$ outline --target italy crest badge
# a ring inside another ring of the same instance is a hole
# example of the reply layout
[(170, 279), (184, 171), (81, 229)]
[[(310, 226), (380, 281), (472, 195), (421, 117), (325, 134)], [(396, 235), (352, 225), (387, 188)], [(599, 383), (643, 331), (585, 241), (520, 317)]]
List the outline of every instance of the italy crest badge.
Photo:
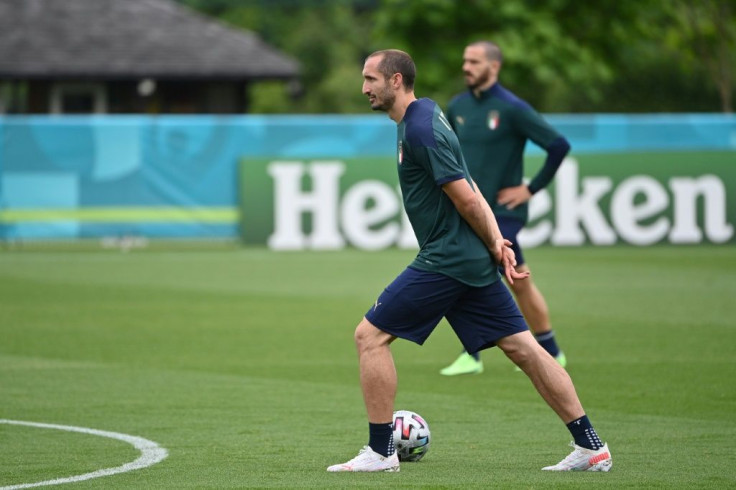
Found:
[(494, 130), (498, 128), (500, 120), (500, 115), (498, 111), (494, 110), (493, 110), (489, 112), (488, 117), (487, 123), (490, 130)]

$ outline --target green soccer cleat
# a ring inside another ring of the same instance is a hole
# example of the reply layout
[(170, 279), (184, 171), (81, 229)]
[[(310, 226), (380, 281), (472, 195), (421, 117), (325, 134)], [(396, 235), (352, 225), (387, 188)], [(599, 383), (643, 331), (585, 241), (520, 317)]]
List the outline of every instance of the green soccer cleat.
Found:
[(452, 364), (440, 371), (440, 375), (451, 376), (466, 374), (479, 374), (483, 372), (483, 363), (481, 360), (477, 360), (471, 355), (465, 352), (463, 352)]
[[(566, 356), (565, 356), (564, 352), (560, 351), (559, 351), (558, 355), (554, 357), (557, 362), (562, 366), (560, 367), (566, 368), (567, 362)], [(518, 366), (514, 366), (514, 371), (519, 372), (523, 371), (518, 367)]]
[(567, 360), (565, 355), (563, 351), (559, 351), (558, 355), (554, 357), (560, 365), (564, 368), (565, 368), (567, 364)]

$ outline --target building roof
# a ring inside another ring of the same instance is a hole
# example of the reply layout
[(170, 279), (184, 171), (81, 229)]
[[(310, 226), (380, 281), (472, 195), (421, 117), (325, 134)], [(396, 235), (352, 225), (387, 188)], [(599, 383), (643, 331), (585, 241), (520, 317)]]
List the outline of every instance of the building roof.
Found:
[(263, 41), (254, 33), (229, 27), (222, 23), (199, 14), (171, 0), (0, 0), (0, 78), (27, 79), (124, 79), (148, 77), (162, 79), (229, 79), (233, 80), (274, 78), (283, 79), (297, 77), (300, 64)]

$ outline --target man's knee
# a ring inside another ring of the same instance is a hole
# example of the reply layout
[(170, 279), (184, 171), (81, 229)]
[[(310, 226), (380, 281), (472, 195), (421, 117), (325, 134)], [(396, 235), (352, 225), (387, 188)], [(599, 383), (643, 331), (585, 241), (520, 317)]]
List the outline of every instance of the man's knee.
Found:
[(381, 347), (389, 344), (394, 339), (391, 335), (379, 329), (365, 318), (363, 318), (356, 328), (354, 334), (354, 338), (356, 346), (359, 352), (361, 352), (375, 348)]
[(511, 361), (518, 365), (523, 365), (536, 355), (538, 355), (539, 345), (529, 331), (526, 331), (498, 340), (497, 345)]

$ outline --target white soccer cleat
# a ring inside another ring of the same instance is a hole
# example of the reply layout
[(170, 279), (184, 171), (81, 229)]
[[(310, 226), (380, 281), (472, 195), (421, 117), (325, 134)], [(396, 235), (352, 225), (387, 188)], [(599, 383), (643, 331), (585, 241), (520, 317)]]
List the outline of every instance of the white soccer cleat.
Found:
[(399, 472), (400, 470), (398, 455), (396, 452), (390, 456), (385, 457), (373, 451), (369, 446), (365, 446), (360, 451), (356, 457), (344, 463), (331, 466), (327, 468), (327, 472)]
[(602, 448), (595, 450), (587, 449), (571, 443), (570, 445), (574, 448), (573, 452), (556, 465), (542, 468), (545, 471), (591, 471), (608, 472), (612, 466), (612, 459), (611, 454), (606, 443)]

